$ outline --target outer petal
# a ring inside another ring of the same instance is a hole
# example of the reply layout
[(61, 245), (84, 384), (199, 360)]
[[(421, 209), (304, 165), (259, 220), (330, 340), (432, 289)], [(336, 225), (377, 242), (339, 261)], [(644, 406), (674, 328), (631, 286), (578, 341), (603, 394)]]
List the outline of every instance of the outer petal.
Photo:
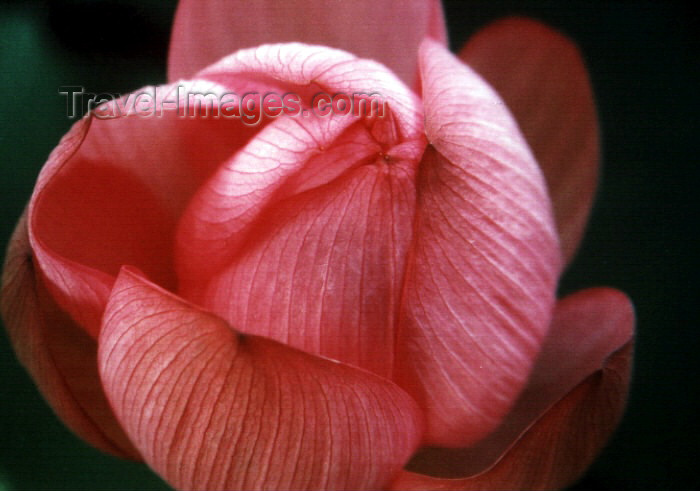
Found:
[[(485, 461), (479, 454), (485, 451), (492, 459), (495, 453), (507, 449), (503, 456), (485, 472), (466, 479), (442, 479), (406, 472), (401, 475), (391, 489), (431, 489), (464, 490), (505, 489), (531, 490), (564, 488), (577, 479), (592, 462), (619, 422), (624, 410), (629, 383), (632, 355), (634, 316), (630, 301), (616, 290), (594, 289), (575, 294), (561, 301), (554, 318), (553, 327), (529, 386), (502, 427), (485, 441), (465, 452), (427, 452), (422, 455), (422, 462), (416, 464), (431, 474), (459, 475), (460, 460), (463, 475), (476, 468), (470, 460)], [(514, 436), (520, 436), (508, 449), (508, 441)]]
[(506, 414), (525, 384), (550, 321), (559, 266), (559, 252), (544, 183), (535, 162), (498, 96), (473, 72), (436, 43), (428, 42), (421, 48), (421, 68), (426, 115), (426, 132), (430, 143), (419, 169), (414, 244), (409, 257), (399, 328), (399, 361), (396, 371), (397, 380), (420, 401), (427, 412), (427, 443), (445, 446), (470, 445), (494, 429)]
[(423, 419), (414, 401), (391, 382), (347, 366), (308, 355), (263, 338), (238, 334), (220, 319), (195, 308), (127, 271), (121, 272), (106, 311), (100, 339), (99, 366), (105, 389), (118, 417), (149, 464), (174, 486), (180, 489), (378, 489), (387, 484), (414, 451), (419, 439)]
[(301, 0), (289, 2), (266, 0), (251, 2), (224, 0), (183, 0), (179, 4), (174, 23), (168, 62), (168, 78), (172, 81), (182, 78), (189, 78), (202, 68), (239, 49), (270, 43), (295, 42), (324, 45), (349, 51), (363, 58), (374, 59), (386, 64), (411, 87), (416, 74), (416, 55), (420, 41), (427, 36), (446, 44), (446, 32), (440, 0), (383, 1), (360, 0), (351, 2), (318, 2)]
[[(60, 252), (55, 252), (50, 239), (44, 242), (42, 222), (47, 224), (49, 229), (49, 237), (56, 235), (59, 241), (66, 243), (66, 239), (75, 237), (73, 233), (65, 233), (62, 224), (69, 219), (79, 227), (84, 223), (78, 216), (75, 221), (70, 214), (66, 214), (61, 205), (70, 203), (82, 205), (78, 200), (59, 200), (56, 204), (50, 203), (48, 214), (44, 214), (41, 198), (44, 189), (51, 186), (52, 180), (79, 149), (87, 134), (91, 123), (91, 117), (86, 117), (74, 125), (53, 151), (41, 172), (29, 204), (27, 226), (31, 246), (35, 259), (35, 264), (47, 280), (47, 287), (62, 308), (68, 312), (78, 324), (85, 327), (92, 336), (96, 337), (101, 312), (109, 292), (111, 282), (108, 274), (64, 258)], [(71, 246), (65, 244), (67, 250)], [(70, 195), (69, 191), (63, 195)]]
[[(96, 337), (102, 312), (113, 281), (122, 264), (138, 265), (165, 287), (174, 288), (175, 280), (172, 252), (176, 219), (197, 187), (219, 163), (227, 158), (253, 133), (238, 121), (183, 117), (177, 106), (178, 88), (174, 86), (142, 89), (139, 93), (157, 95), (158, 102), (143, 96), (140, 101), (150, 101), (150, 106), (159, 112), (152, 114), (131, 95), (100, 108), (93, 117), (88, 116), (75, 125), (50, 156), (39, 177), (29, 208), (29, 235), (38, 265), (47, 279), (47, 285), (60, 306), (91, 334)], [(203, 87), (193, 83), (182, 84), (181, 91), (215, 90), (214, 84), (206, 81)], [(121, 117), (104, 119), (108, 115)]]
[[(620, 292), (605, 288), (598, 288), (582, 291), (567, 297), (557, 304), (552, 324), (528, 385), (513, 409), (495, 432), (474, 446), (466, 449), (423, 449), (410, 465), (412, 470), (448, 477), (460, 477), (478, 474), (494, 464), (509, 447), (552, 407), (561, 400), (586, 378), (605, 367), (612, 355), (631, 342), (634, 325), (634, 314), (629, 300)], [(620, 414), (610, 413), (610, 421), (616, 421)], [(625, 397), (626, 387), (621, 387), (619, 397)], [(594, 435), (603, 443), (605, 435)]]
[(569, 261), (579, 245), (591, 207), (597, 178), (600, 151), (597, 118), (592, 91), (587, 72), (577, 47), (561, 34), (533, 20), (516, 18), (511, 18), (496, 22), (474, 35), (460, 53), (460, 57), (486, 79), (499, 93), (513, 113), (544, 172), (553, 202), (556, 221), (565, 258)]
[(0, 310), (14, 348), (19, 359), (31, 375), (43, 395), (61, 420), (83, 439), (103, 450), (117, 455), (137, 458), (138, 454), (131, 444), (114, 417), (102, 390), (97, 370), (96, 354), (97, 350), (96, 343), (65, 314), (59, 310), (48, 294), (36, 269), (28, 238), (26, 214), (21, 218), (10, 243), (4, 265), (0, 298)]

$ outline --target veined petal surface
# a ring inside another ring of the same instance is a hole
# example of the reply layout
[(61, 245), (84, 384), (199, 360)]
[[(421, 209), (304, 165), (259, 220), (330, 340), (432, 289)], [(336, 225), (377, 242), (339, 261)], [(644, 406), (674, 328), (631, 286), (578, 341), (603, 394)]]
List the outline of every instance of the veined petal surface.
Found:
[(555, 30), (536, 21), (523, 18), (506, 18), (489, 25), (472, 36), (460, 53), (460, 58), (487, 80), (498, 92), (513, 113), (544, 173), (553, 205), (556, 222), (565, 259), (570, 262), (582, 238), (595, 193), (600, 157), (599, 129), (592, 88), (581, 54), (573, 42)]
[(409, 256), (400, 314), (396, 380), (419, 400), (427, 415), (428, 428), (425, 443), (443, 446), (465, 446), (475, 442), (497, 427), (524, 387), (548, 327), (560, 265), (559, 250), (544, 181), (532, 155), (500, 98), (479, 76), (436, 43), (426, 41), (421, 50), (421, 69), (427, 136), (430, 144), (418, 169), (415, 236)]
[(386, 486), (415, 450), (422, 430), (422, 414), (413, 400), (394, 383), (346, 365), (313, 356), (264, 338), (240, 334), (222, 320), (151, 284), (131, 270), (124, 269), (117, 281), (106, 310), (100, 338), (99, 367), (106, 393), (123, 427), (151, 467), (178, 489), (376, 489)]

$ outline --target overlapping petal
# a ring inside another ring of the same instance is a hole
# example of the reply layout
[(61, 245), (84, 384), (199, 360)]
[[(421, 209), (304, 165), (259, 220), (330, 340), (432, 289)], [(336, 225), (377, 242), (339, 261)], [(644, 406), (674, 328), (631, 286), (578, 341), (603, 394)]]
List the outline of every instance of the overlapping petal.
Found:
[(223, 321), (188, 304), (126, 269), (117, 281), (106, 310), (100, 339), (99, 358), (100, 371), (107, 395), (120, 421), (148, 463), (177, 489), (377, 489), (385, 486), (404, 464), (418, 445), (422, 428), (422, 414), (412, 399), (393, 383), (357, 369), (300, 352), (267, 339), (239, 334)]
[(217, 90), (211, 82), (143, 89), (140, 93), (154, 93), (149, 103), (153, 113), (137, 102), (134, 93), (104, 106), (94, 115), (87, 116), (73, 127), (50, 156), (39, 177), (29, 208), (29, 235), (37, 263), (46, 277), (49, 289), (59, 304), (80, 325), (96, 338), (102, 312), (113, 281), (122, 263), (136, 265), (154, 277), (159, 284), (172, 289), (176, 287), (173, 257), (173, 237), (178, 216), (197, 187), (212, 171), (249, 139), (253, 132), (237, 120), (183, 117), (184, 108), (179, 93)]
[(619, 422), (624, 410), (629, 385), (633, 345), (634, 313), (628, 298), (614, 289), (589, 289), (572, 295), (559, 302), (550, 332), (529, 384), (514, 409), (498, 430), (473, 448), (461, 451), (430, 449), (419, 454), (411, 466), (414, 470), (447, 477), (472, 476), (464, 479), (447, 479), (409, 472), (403, 472), (391, 489), (413, 490), (426, 489), (463, 490), (503, 489), (536, 490), (560, 489), (569, 485), (590, 465)]
[(260, 217), (247, 242), (232, 264), (211, 280), (200, 302), (247, 332), (264, 335), (312, 353), (316, 353), (371, 370), (389, 378), (393, 368), (396, 317), (407, 249), (411, 239), (415, 194), (414, 188), (415, 160), (397, 160), (388, 164), (382, 157), (375, 156), (373, 161), (349, 171), (343, 176), (324, 186), (275, 203), (274, 208)]
[(597, 116), (590, 81), (580, 53), (574, 43), (553, 29), (533, 20), (521, 18), (507, 18), (496, 22), (476, 33), (460, 52), (460, 58), (487, 80), (498, 92), (514, 115), (545, 174), (554, 209), (557, 226), (564, 255), (567, 261), (571, 259), (580, 243), (592, 204), (597, 179), (600, 151)]
[(446, 44), (446, 31), (440, 0), (380, 1), (365, 0), (332, 3), (298, 0), (286, 2), (267, 0), (252, 2), (217, 0), (183, 0), (179, 4), (174, 23), (168, 62), (168, 78), (172, 81), (182, 78), (190, 78), (202, 68), (237, 50), (270, 43), (297, 42), (322, 45), (349, 51), (360, 57), (377, 60), (385, 64), (411, 87), (416, 74), (416, 54), (420, 43), (426, 36)]
[(421, 49), (421, 68), (427, 135), (430, 144), (421, 162), (417, 182), (417, 207), (414, 242), (409, 257), (399, 324), (397, 379), (421, 404), (427, 415), (426, 443), (448, 446), (463, 446), (473, 443), (497, 427), (523, 388), (549, 325), (559, 267), (559, 251), (544, 183), (536, 163), (503, 103), (482, 79), (436, 43), (426, 42)]
[(423, 118), (419, 99), (397, 76), (383, 65), (370, 59), (362, 59), (348, 52), (321, 46), (311, 46), (299, 43), (265, 45), (239, 51), (221, 59), (197, 73), (197, 79), (208, 80), (241, 93), (245, 91), (257, 91), (261, 93), (271, 90), (281, 92), (285, 89), (298, 93), (307, 108), (317, 93), (324, 92), (333, 95), (376, 94), (390, 109), (395, 121), (396, 137), (401, 140), (416, 138), (423, 134)]
[(40, 391), (59, 417), (79, 436), (104, 451), (122, 456), (138, 458), (138, 454), (131, 444), (114, 417), (102, 390), (97, 368), (95, 341), (58, 308), (44, 286), (41, 273), (36, 267), (35, 260), (30, 246), (25, 212), (21, 218), (11, 239), (3, 267), (2, 286), (0, 293), (0, 312), (18, 358), (32, 376)]
[(273, 121), (211, 178), (192, 201), (179, 225), (177, 246), (178, 270), (183, 294), (250, 333), (264, 335), (312, 353), (322, 354), (390, 377), (392, 373), (396, 318), (406, 253), (411, 238), (415, 202), (415, 168), (425, 146), (420, 110), (414, 94), (381, 65), (326, 48), (290, 44), (265, 46), (232, 55), (197, 75), (229, 87), (248, 78), (261, 84), (285, 82), (290, 90), (301, 94), (315, 90), (347, 94), (376, 92), (382, 97), (382, 116), (361, 111), (343, 115), (318, 116), (306, 101), (306, 113)]
[[(199, 189), (180, 220), (178, 231), (177, 252), (178, 271), (181, 283), (186, 290), (208, 281), (212, 276), (228, 266), (237, 255), (242, 244), (257, 239), (260, 232), (254, 226), (263, 212), (277, 206), (279, 202), (309, 187), (313, 188), (325, 185), (342, 173), (377, 154), (380, 148), (362, 127), (348, 130), (355, 120), (348, 118), (314, 118), (310, 120), (298, 118), (284, 118), (261, 130), (247, 146), (222, 165), (207, 183)], [(348, 131), (342, 141), (335, 141)], [(332, 145), (332, 151), (325, 151)]]

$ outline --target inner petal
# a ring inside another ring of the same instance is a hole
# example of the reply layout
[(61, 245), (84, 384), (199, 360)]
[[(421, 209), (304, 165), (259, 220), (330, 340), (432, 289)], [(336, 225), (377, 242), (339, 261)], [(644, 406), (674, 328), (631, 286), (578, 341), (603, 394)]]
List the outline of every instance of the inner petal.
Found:
[(276, 202), (257, 218), (235, 259), (222, 272), (215, 274), (204, 290), (195, 293), (197, 302), (226, 319), (232, 326), (245, 332), (269, 337), (303, 350), (364, 368), (389, 378), (392, 370), (395, 335), (394, 328), (404, 270), (406, 252), (412, 237), (412, 225), (415, 209), (415, 173), (423, 142), (400, 144), (386, 153), (377, 149), (330, 182), (305, 190)]
[[(394, 327), (403, 277), (406, 252), (413, 233), (416, 168), (427, 143), (423, 132), (423, 115), (417, 97), (382, 65), (338, 50), (293, 43), (282, 45), (268, 45), (235, 53), (200, 72), (197, 77), (234, 89), (245, 79), (271, 89), (277, 84), (302, 98), (304, 111), (296, 116), (282, 116), (269, 123), (245, 147), (224, 164), (194, 196), (178, 226), (175, 254), (180, 295), (223, 316), (235, 329), (270, 337), (310, 352), (367, 368), (390, 377), (395, 343)], [(325, 116), (310, 110), (317, 95), (349, 97), (378, 94), (384, 111), (380, 114), (333, 113)]]

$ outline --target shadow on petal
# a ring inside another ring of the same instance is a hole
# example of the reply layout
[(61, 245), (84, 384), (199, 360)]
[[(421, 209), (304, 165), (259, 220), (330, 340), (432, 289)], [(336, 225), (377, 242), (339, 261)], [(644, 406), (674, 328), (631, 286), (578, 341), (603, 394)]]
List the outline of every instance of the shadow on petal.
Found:
[(375, 489), (385, 486), (402, 467), (418, 445), (423, 425), (421, 412), (412, 399), (392, 382), (343, 364), (304, 353), (267, 339), (239, 334), (219, 318), (202, 311), (143, 279), (130, 269), (121, 270), (106, 310), (100, 338), (99, 365), (104, 387), (117, 416), (149, 465), (177, 489)]
[(140, 458), (114, 416), (103, 392), (97, 369), (97, 343), (63, 311), (52, 300), (34, 263), (35, 259), (29, 246), (26, 212), (21, 218), (10, 243), (4, 265), (0, 298), (0, 308), (4, 322), (17, 357), (31, 375), (43, 396), (61, 420), (80, 437), (101, 450), (118, 456), (136, 459)]
[(423, 474), (405, 472), (397, 482), (394, 489), (439, 489), (462, 490), (495, 489), (557, 489), (569, 485), (579, 477), (592, 462), (620, 421), (626, 402), (632, 361), (634, 318), (632, 306), (624, 295), (614, 290), (601, 288), (587, 290), (571, 295), (559, 303), (551, 331), (527, 388), (501, 426), (492, 434), (471, 448), (457, 450), (433, 448), (423, 448), (406, 468)]
[(580, 53), (572, 41), (551, 28), (533, 20), (522, 18), (505, 18), (487, 26), (472, 36), (459, 54), (460, 58), (487, 80), (498, 92), (512, 112), (543, 170), (553, 204), (557, 226), (565, 259), (570, 261), (580, 243), (592, 204), (597, 180), (600, 152), (597, 115), (590, 81)]

